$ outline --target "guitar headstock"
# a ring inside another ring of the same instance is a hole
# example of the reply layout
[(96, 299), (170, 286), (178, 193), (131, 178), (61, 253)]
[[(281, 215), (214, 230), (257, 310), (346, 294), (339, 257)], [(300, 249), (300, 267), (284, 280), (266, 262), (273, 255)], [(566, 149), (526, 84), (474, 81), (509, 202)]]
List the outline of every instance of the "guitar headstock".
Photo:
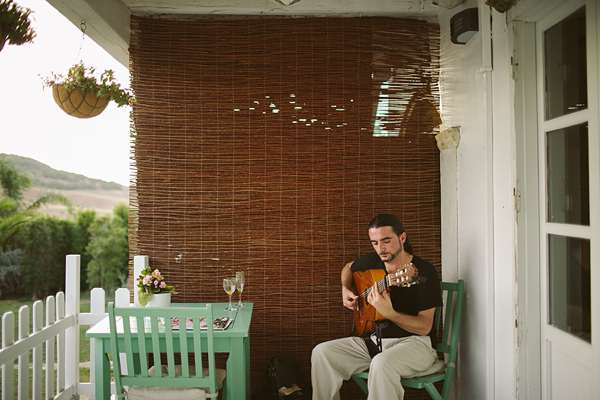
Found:
[(416, 284), (421, 283), (422, 280), (419, 276), (417, 267), (411, 262), (402, 266), (398, 271), (394, 273), (387, 276), (389, 286), (409, 287)]

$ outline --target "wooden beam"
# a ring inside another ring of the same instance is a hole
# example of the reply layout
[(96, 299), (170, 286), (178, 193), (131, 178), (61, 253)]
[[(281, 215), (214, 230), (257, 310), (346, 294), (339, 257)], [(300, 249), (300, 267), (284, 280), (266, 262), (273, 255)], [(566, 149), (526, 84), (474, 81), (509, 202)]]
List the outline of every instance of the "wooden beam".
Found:
[(128, 68), (129, 62), (130, 12), (121, 0), (105, 0), (101, 1), (89, 0), (46, 0), (75, 25), (79, 28), (84, 20), (86, 27), (85, 34), (103, 48), (119, 62)]

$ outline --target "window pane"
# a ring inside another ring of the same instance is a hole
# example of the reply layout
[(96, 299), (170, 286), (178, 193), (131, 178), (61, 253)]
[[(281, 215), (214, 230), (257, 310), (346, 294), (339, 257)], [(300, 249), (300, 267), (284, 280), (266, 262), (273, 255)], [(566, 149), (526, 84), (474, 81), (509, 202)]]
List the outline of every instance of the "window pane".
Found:
[(591, 323), (590, 312), (591, 306), (590, 287), (590, 241), (586, 239), (549, 235), (549, 312), (549, 323), (557, 328), (570, 333), (588, 342), (591, 342)]
[(580, 125), (553, 131), (547, 133), (547, 192), (548, 222), (589, 225), (589, 195), (588, 140), (588, 125), (585, 123)]
[(583, 109), (587, 108), (587, 98), (586, 43), (585, 7), (584, 7), (544, 32), (545, 82), (545, 119), (548, 120)]

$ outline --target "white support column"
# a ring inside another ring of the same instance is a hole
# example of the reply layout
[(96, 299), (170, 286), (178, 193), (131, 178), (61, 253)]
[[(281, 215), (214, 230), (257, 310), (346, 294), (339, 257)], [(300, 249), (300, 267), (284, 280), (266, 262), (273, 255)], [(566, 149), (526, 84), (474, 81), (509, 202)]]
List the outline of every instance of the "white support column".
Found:
[(149, 265), (149, 257), (140, 255), (141, 256), (134, 256), (134, 262), (133, 277), (134, 281), (133, 290), (134, 304), (139, 307), (139, 304), (137, 296), (136, 283), (135, 279), (141, 274), (141, 271)]
[[(441, 210), (442, 281), (457, 282), (459, 278), (458, 251), (458, 178), (457, 149), (460, 143), (460, 127), (451, 127), (439, 133), (436, 137), (437, 144), (440, 151)], [(458, 375), (460, 371), (457, 370), (455, 379), (453, 380), (449, 399), (457, 399), (457, 389)]]
[(442, 280), (446, 281), (455, 282), (458, 280), (458, 186), (457, 149), (460, 143), (460, 127), (451, 127), (439, 133), (436, 137), (437, 144), (440, 151), (440, 169), (441, 191), (441, 214)]
[(79, 371), (80, 327), (78, 319), (80, 312), (80, 255), (66, 255), (66, 262), (65, 297), (65, 316), (74, 315), (76, 323), (65, 331), (65, 375), (66, 381), (64, 386), (68, 387), (72, 384), (77, 394), (77, 387), (79, 380)]

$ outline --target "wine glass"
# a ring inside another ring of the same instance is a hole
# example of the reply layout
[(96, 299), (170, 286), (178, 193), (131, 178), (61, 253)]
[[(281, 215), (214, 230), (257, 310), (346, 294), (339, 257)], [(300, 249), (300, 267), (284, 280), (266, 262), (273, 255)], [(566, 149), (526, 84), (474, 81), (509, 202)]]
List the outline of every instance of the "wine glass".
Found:
[(236, 278), (232, 277), (228, 278), (224, 278), (223, 281), (223, 287), (225, 291), (228, 294), (229, 298), (229, 305), (225, 310), (229, 311), (233, 311), (237, 310), (233, 306), (231, 301), (233, 292), (236, 290)]
[(245, 280), (244, 271), (238, 271), (240, 272), (236, 272), (236, 280), (237, 284), (236, 284), (238, 292), (239, 292), (239, 298), (238, 307), (244, 307), (244, 306), (241, 299), (243, 290), (244, 288), (244, 284)]

